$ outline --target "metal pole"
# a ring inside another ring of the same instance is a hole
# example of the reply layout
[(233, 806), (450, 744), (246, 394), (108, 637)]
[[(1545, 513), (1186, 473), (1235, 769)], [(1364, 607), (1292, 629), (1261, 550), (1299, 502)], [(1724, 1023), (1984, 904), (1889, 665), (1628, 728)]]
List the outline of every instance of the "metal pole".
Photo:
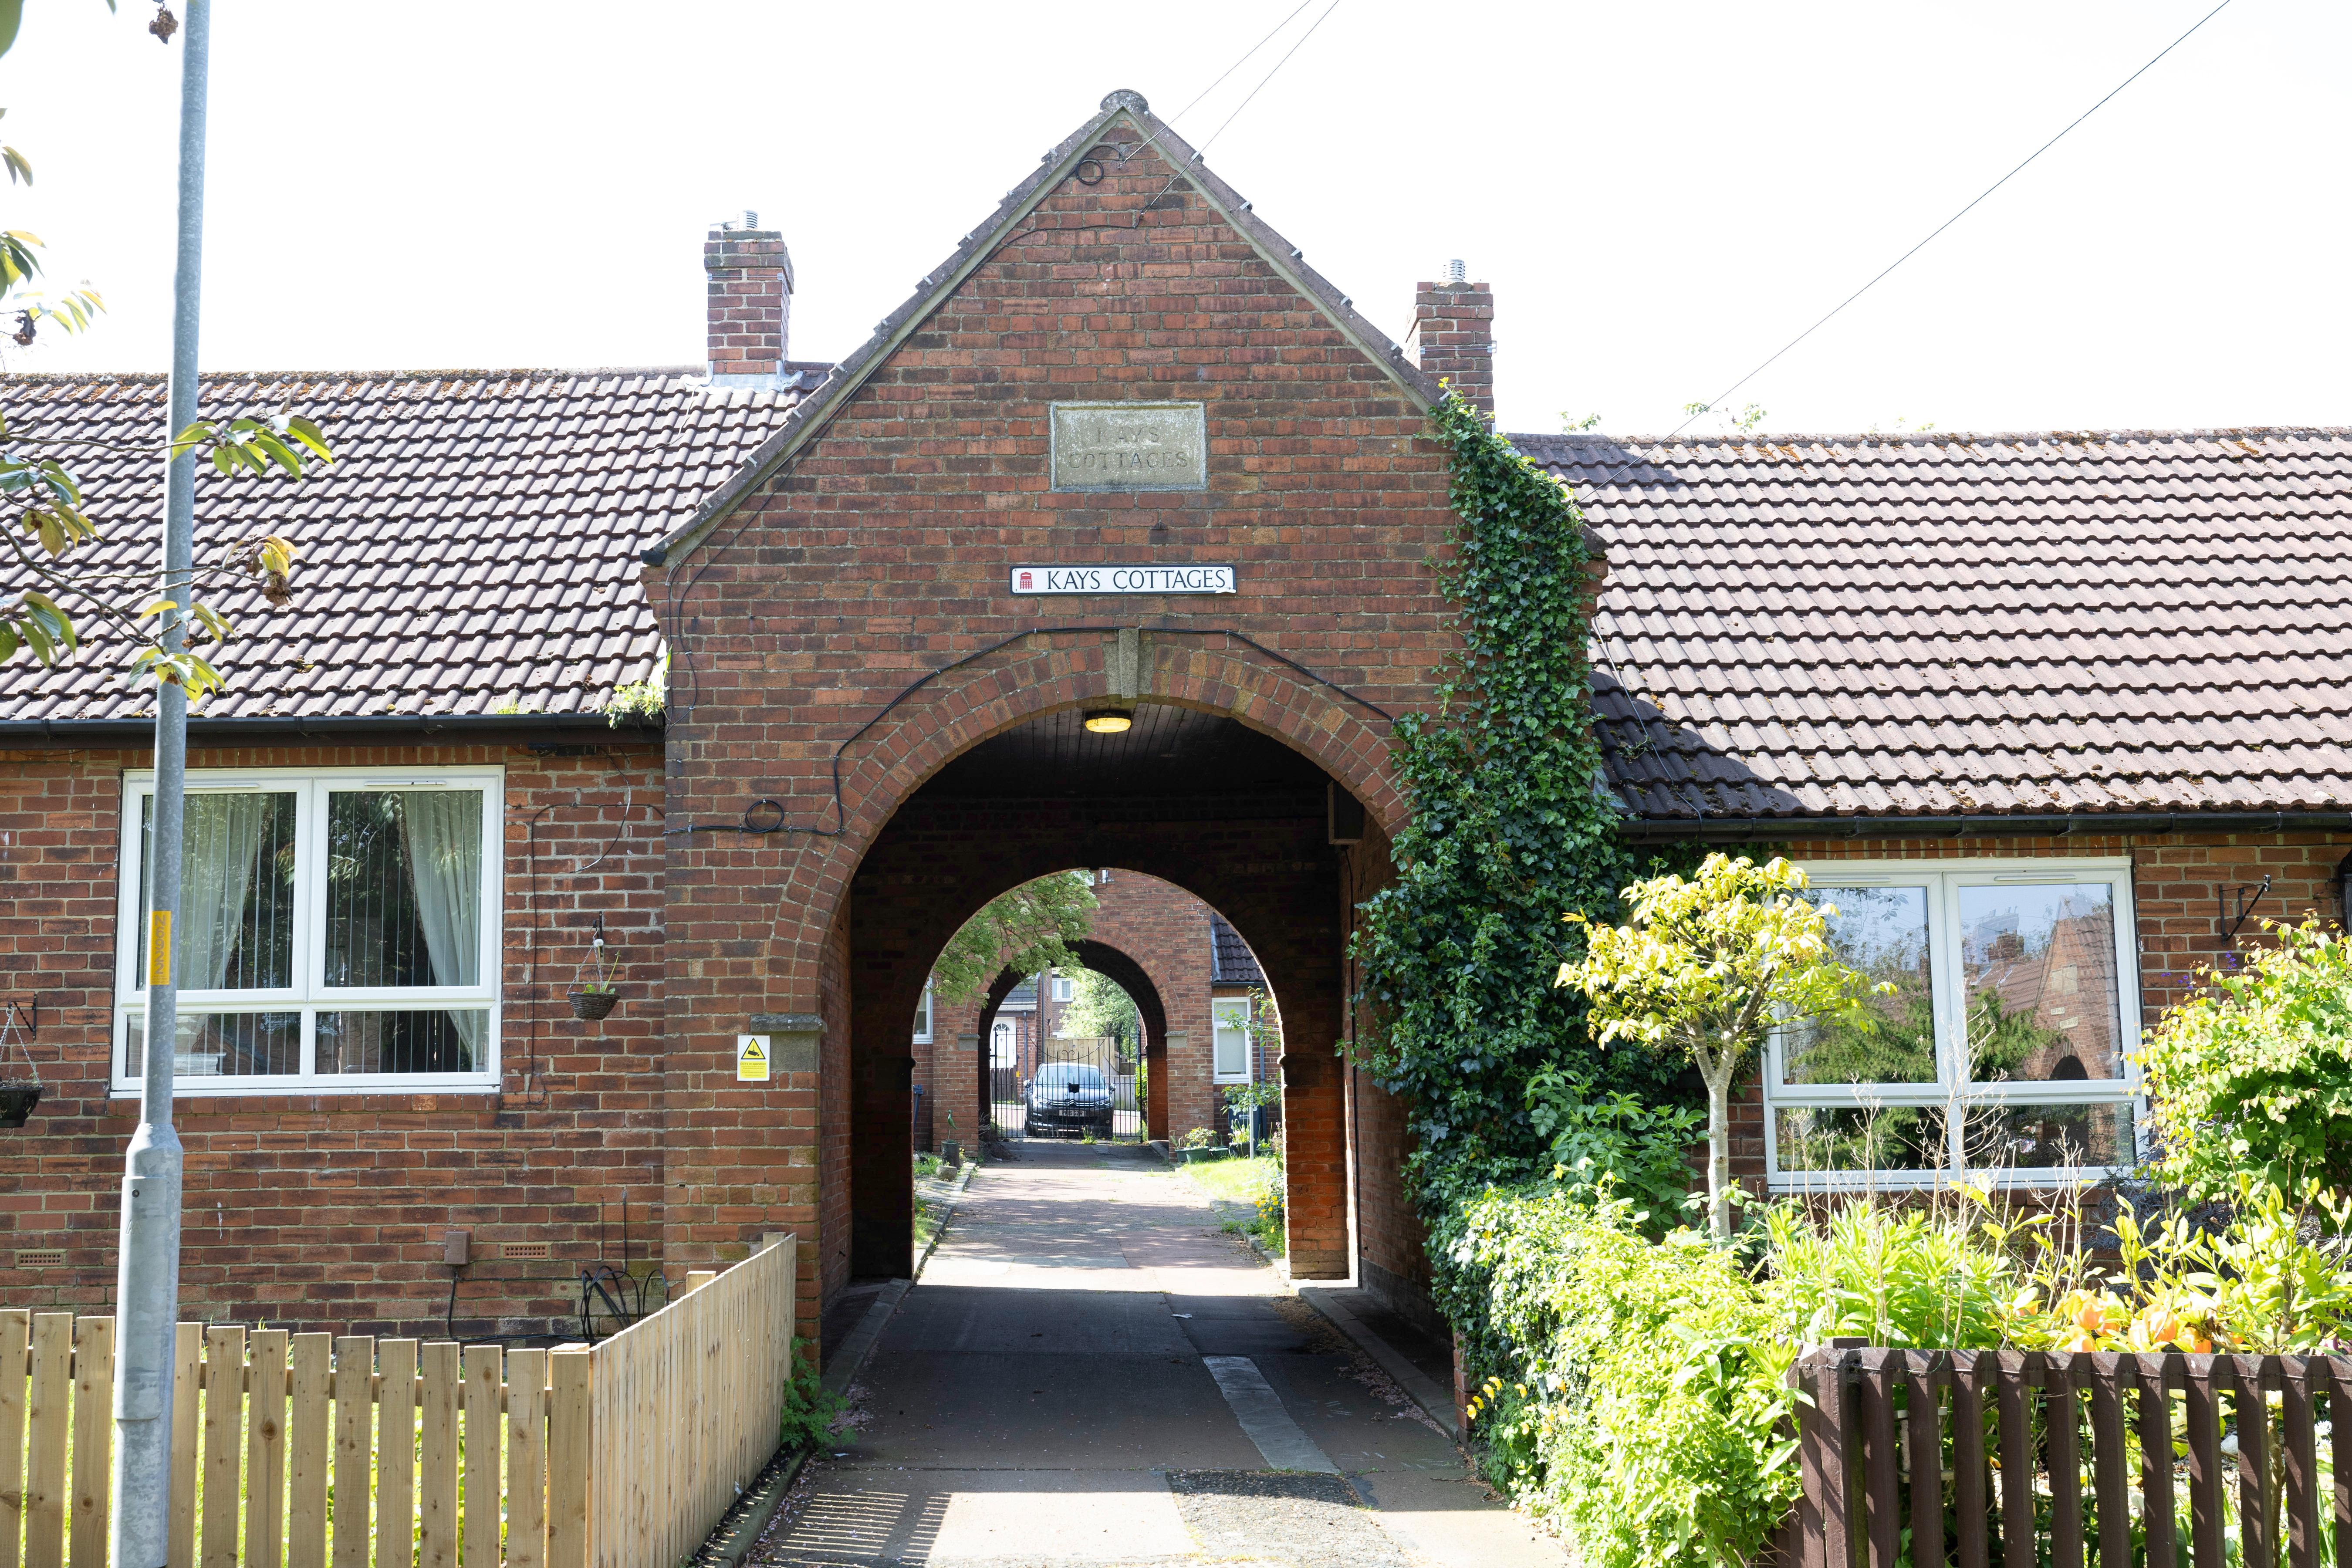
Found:
[[(121, 1214), (111, 1561), (112, 1568), (165, 1568), (168, 1552), (171, 1408), (183, 1195), (183, 1149), (171, 1121), (177, 1031), (173, 920), (181, 900), (186, 725), (186, 691), (175, 683), (158, 684), (153, 822), (147, 865), (151, 899), (141, 1121), (128, 1146)], [(177, 242), (167, 439), (197, 417), (197, 364), (210, 0), (186, 0), (179, 149)], [(167, 460), (163, 595), (182, 607), (163, 616), (161, 637), (168, 651), (181, 648), (193, 587), (194, 455)]]

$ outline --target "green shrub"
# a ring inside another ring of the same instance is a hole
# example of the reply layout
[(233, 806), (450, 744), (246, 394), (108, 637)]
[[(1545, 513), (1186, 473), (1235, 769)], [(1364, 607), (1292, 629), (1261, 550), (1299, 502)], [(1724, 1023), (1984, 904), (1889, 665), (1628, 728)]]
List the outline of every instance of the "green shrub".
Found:
[(1650, 1227), (1660, 1232), (1675, 1226), (1689, 1195), (1695, 1173), (1689, 1157), (1706, 1119), (1696, 1108), (1646, 1103), (1633, 1095), (1606, 1089), (1548, 1065), (1531, 1077), (1526, 1095), (1531, 1123), (1538, 1135), (1549, 1140), (1552, 1178), (1573, 1195), (1594, 1201), (1615, 1195), (1648, 1206)]
[(816, 1347), (810, 1342), (795, 1336), (790, 1351), (793, 1373), (780, 1416), (780, 1446), (788, 1452), (816, 1446), (832, 1439), (836, 1425), (847, 1408), (845, 1399), (824, 1384), (814, 1352)]
[(1778, 1204), (1766, 1215), (1768, 1294), (1775, 1305), (1784, 1337), (1816, 1345), (1838, 1336), (1863, 1336), (1874, 1346), (1977, 1349), (2000, 1346), (2022, 1279), (2004, 1231), (1979, 1223), (1983, 1216), (1953, 1199), (1898, 1206), (1859, 1197), (1822, 1211), (1795, 1204)]
[(1472, 1414), (1490, 1479), (1532, 1512), (1558, 1519), (1591, 1568), (1646, 1568), (1749, 1560), (1791, 1506), (1799, 1483), (1781, 1426), (1793, 1406), (1783, 1379), (1795, 1348), (1773, 1337), (1773, 1311), (1731, 1255), (1685, 1229), (1658, 1243), (1642, 1234), (1633, 1204), (1619, 1199), (1591, 1205), (1550, 1185), (1516, 1192), (1494, 1191), (1466, 1205), (1447, 1236), (1453, 1265), (1442, 1282), (1450, 1316), (1485, 1328), (1465, 1352), (1479, 1385)]
[(2200, 1199), (2227, 1197), (2242, 1174), (2292, 1193), (2314, 1184), (2352, 1191), (2352, 938), (2306, 923), (2301, 926), (2266, 925), (2280, 945), (2253, 953), (2245, 969), (2210, 971), (2210, 990), (2166, 1014), (2141, 1055), (2162, 1153), (2163, 1177)]

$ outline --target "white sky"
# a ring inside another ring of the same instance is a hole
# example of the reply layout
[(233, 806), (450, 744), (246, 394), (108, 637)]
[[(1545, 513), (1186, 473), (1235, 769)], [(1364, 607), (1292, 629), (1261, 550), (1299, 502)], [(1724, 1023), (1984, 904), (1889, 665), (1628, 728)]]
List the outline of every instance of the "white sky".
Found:
[[(692, 363), (702, 356), (701, 234), (713, 218), (749, 206), (785, 232), (798, 269), (793, 356), (842, 356), (1110, 89), (1130, 86), (1172, 114), (1282, 16), (1291, 0), (1139, 5), (559, 4), (223, 0), (216, 6), (204, 355), (207, 368), (340, 369)], [(1211, 150), (1208, 161), (1381, 325), (1402, 336), (1415, 283), (1457, 255), (1497, 289), (1499, 405), (1506, 428), (1540, 431), (1593, 411), (1614, 434), (1664, 431), (1925, 234), (2181, 32), (2212, 0), (1509, 5), (1347, 0)], [(1738, 395), (1767, 408), (1766, 430), (2116, 427), (2352, 422), (2352, 291), (2345, 288), (2352, 6), (2291, 0), (2241, 0), (1889, 280)], [(110, 312), (88, 337), (9, 355), (13, 369), (159, 369), (166, 363), (178, 56), (146, 34), (149, 0), (45, 0), (0, 68), (6, 134), (38, 173), (5, 219), (49, 241), (53, 278), (99, 286)], [(1198, 145), (1324, 5), (1321, 0), (1177, 127)]]

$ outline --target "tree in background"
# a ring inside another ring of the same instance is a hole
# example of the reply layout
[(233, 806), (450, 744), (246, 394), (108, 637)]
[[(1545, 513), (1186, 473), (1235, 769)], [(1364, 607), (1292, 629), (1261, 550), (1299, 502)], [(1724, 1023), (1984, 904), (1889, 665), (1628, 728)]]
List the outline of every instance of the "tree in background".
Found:
[(958, 1008), (971, 1004), (1006, 969), (1026, 976), (1051, 968), (1078, 969), (1074, 947), (1089, 934), (1096, 901), (1089, 872), (1069, 870), (1037, 879), (992, 899), (961, 926), (942, 950), (933, 967), (934, 997)]
[(1859, 1011), (1870, 982), (1831, 956), (1827, 925), (1835, 907), (1816, 906), (1799, 896), (1808, 884), (1803, 871), (1777, 857), (1766, 865), (1711, 853), (1689, 879), (1673, 873), (1635, 882), (1622, 895), (1633, 917), (1623, 925), (1599, 925), (1574, 912), (1563, 918), (1586, 926), (1586, 955), (1559, 968), (1557, 984), (1581, 992), (1590, 1002), (1590, 1018), (1601, 1046), (1625, 1039), (1694, 1060), (1708, 1090), (1708, 1186), (1711, 1231), (1720, 1242), (1730, 1239), (1729, 1093), (1740, 1068), (1762, 1048), (1774, 1027), (1801, 1019), (1847, 1019)]
[[(0, 408), (0, 533), (7, 541), (14, 601), (0, 604), (0, 662), (23, 651), (49, 667), (79, 647), (86, 626), (97, 622), (131, 647), (131, 668), (158, 682), (183, 686), (193, 704), (224, 684), (218, 670), (194, 648), (166, 649), (160, 619), (169, 610), (190, 621), (188, 642), (228, 640), (231, 624), (201, 596), (219, 586), (251, 584), (272, 606), (289, 603), (295, 546), (284, 537), (267, 533), (230, 542), (212, 565), (198, 565), (185, 606), (155, 595), (156, 570), (146, 561), (102, 560), (100, 520), (71, 466), (78, 455), (150, 456), (158, 465), (193, 450), (224, 477), (281, 473), (299, 479), (310, 459), (332, 461), (324, 436), (313, 422), (287, 412), (193, 423), (169, 438), (144, 442), (98, 442), (17, 429)], [(97, 290), (84, 287), (52, 295), (38, 290), (43, 242), (29, 231), (0, 229), (0, 316), (15, 316), (14, 342), (29, 346), (44, 324), (68, 333), (87, 329), (105, 307)], [(31, 163), (15, 147), (0, 146), (0, 161), (12, 185), (33, 183)], [(16, 42), (22, 0), (0, 0), (0, 55)]]
[(1081, 968), (1070, 973), (1074, 983), (1074, 999), (1061, 1012), (1061, 1032), (1073, 1037), (1108, 1037), (1113, 1040), (1119, 1057), (1131, 1060), (1140, 1057), (1140, 1018), (1136, 1004), (1124, 988), (1101, 973)]

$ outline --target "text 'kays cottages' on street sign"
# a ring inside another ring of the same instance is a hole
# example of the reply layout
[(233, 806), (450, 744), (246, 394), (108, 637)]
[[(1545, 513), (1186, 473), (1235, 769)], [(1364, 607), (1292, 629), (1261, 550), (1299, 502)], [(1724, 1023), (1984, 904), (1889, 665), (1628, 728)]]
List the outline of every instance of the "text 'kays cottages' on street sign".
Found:
[(1237, 568), (1232, 564), (1200, 564), (1152, 565), (1116, 563), (1055, 565), (1030, 563), (1010, 567), (1010, 589), (1014, 595), (1217, 595), (1237, 593)]

